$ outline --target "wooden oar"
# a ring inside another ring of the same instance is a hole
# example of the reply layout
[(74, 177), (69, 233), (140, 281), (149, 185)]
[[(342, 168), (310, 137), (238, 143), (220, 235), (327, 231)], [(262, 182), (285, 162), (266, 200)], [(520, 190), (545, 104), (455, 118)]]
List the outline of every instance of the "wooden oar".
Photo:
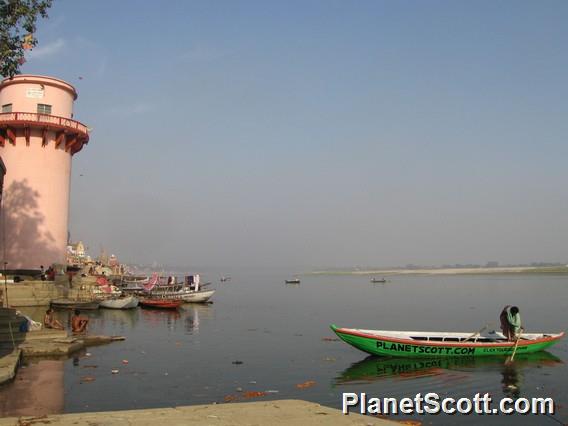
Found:
[(466, 342), (476, 336), (481, 334), (484, 330), (488, 328), (489, 324), (486, 325), (478, 331), (474, 333), (461, 342), (461, 343)]
[(513, 352), (510, 358), (506, 360), (506, 364), (513, 362), (514, 358), (518, 345), (519, 341), (521, 337), (521, 335), (520, 333), (516, 340)]

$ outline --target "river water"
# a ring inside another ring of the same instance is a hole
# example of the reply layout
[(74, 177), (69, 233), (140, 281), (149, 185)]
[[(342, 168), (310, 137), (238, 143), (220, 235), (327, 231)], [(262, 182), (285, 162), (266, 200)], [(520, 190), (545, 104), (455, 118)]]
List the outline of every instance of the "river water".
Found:
[[(443, 397), (472, 397), (477, 393), (489, 393), (494, 400), (504, 397), (552, 397), (557, 404), (554, 416), (478, 416), (418, 415), (397, 417), (406, 420), (415, 419), (427, 424), (566, 424), (568, 420), (568, 338), (545, 352), (528, 357), (518, 357), (512, 365), (505, 365), (505, 358), (416, 360), (373, 358), (335, 339), (328, 324), (347, 327), (401, 330), (476, 331), (484, 327), (499, 330), (498, 315), (505, 304), (519, 305), (527, 332), (558, 332), (567, 328), (568, 276), (521, 275), (435, 276), (391, 276), (386, 284), (372, 284), (367, 276), (303, 275), (301, 285), (285, 285), (286, 271), (264, 270), (232, 270), (230, 282), (220, 283), (218, 277), (231, 271), (207, 271), (204, 278), (217, 290), (211, 305), (186, 305), (177, 312), (138, 309), (130, 311), (101, 310), (89, 313), (91, 334), (125, 335), (126, 341), (91, 348), (63, 361), (44, 360), (27, 362), (15, 382), (0, 389), (0, 415), (114, 410), (291, 398), (309, 400), (340, 409), (342, 392), (366, 393), (370, 397), (413, 397), (418, 393), (436, 392)], [(67, 313), (58, 313), (62, 321), (67, 321)], [(55, 401), (42, 401), (47, 393)], [(34, 396), (22, 398), (32, 388)]]

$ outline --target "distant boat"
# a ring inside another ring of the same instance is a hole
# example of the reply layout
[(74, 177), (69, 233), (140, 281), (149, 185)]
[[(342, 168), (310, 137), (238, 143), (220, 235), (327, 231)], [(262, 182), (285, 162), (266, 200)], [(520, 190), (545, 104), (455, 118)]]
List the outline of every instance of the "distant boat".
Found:
[(285, 283), (288, 284), (300, 284), (300, 280), (299, 278), (295, 278), (293, 279), (289, 279), (285, 280)]
[(165, 309), (176, 309), (180, 307), (183, 302), (181, 300), (163, 299), (143, 299), (139, 301), (139, 305), (144, 308)]
[(231, 277), (229, 276), (224, 276), (220, 278), (221, 283), (222, 282), (226, 282), (231, 280)]
[(84, 301), (68, 299), (55, 299), (50, 302), (50, 306), (55, 309), (68, 309), (73, 310), (71, 309), (90, 310), (95, 310), (99, 308), (99, 301)]
[(139, 299), (133, 296), (126, 296), (128, 297), (115, 298), (103, 300), (100, 303), (100, 307), (110, 309), (131, 309), (137, 307), (139, 303)]
[(373, 283), (386, 283), (386, 279), (385, 278), (379, 279), (376, 278), (372, 278), (371, 281)]

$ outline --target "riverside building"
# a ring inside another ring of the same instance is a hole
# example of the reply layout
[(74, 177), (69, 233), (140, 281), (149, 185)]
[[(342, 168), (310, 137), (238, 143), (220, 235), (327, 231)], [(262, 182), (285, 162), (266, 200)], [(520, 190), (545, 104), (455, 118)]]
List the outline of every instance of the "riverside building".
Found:
[(0, 256), (10, 270), (19, 269), (39, 269), (41, 264), (46, 267), (53, 263), (65, 263), (68, 232), (70, 181), (72, 156), (79, 152), (89, 140), (88, 127), (73, 118), (73, 105), (78, 96), (75, 88), (67, 82), (51, 77), (32, 75), (18, 75), (0, 81), (0, 156), (6, 165), (0, 233)]

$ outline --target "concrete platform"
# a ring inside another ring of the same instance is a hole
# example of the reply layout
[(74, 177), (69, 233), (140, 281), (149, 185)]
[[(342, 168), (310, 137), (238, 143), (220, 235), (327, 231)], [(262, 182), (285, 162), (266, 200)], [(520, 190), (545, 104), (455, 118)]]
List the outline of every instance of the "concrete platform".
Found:
[(129, 424), (153, 426), (157, 424), (178, 425), (211, 425), (220, 426), (281, 425), (324, 426), (357, 425), (361, 426), (374, 425), (400, 425), (400, 423), (378, 418), (356, 414), (343, 415), (340, 411), (314, 403), (300, 400), (277, 400), (275, 401), (187, 406), (171, 408), (70, 414), (35, 417), (0, 418), (0, 426), (31, 424), (70, 425), (121, 425)]
[(7, 382), (11, 380), (15, 377), (17, 369), (18, 364), (21, 356), (21, 350), (15, 349), (13, 352), (0, 358), (0, 384)]

